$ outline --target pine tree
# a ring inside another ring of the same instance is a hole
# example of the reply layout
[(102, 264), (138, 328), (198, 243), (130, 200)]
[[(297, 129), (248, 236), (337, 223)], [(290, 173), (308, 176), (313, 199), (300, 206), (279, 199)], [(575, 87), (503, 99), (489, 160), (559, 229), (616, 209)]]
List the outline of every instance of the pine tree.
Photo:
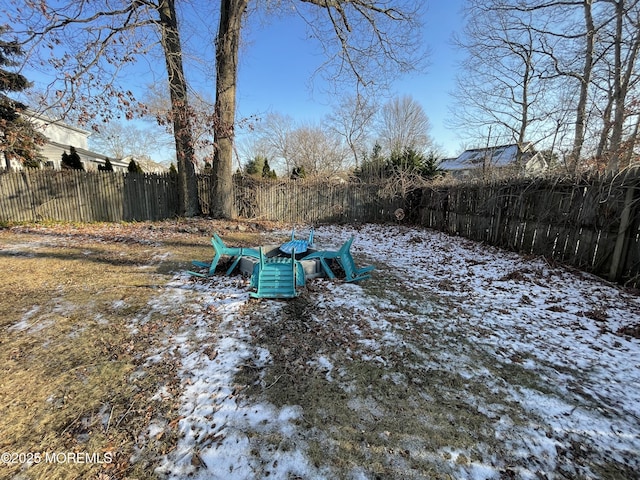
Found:
[(435, 153), (431, 152), (424, 159), (421, 169), (421, 173), (423, 177), (431, 179), (437, 177), (442, 176), (444, 172), (439, 168), (439, 159)]
[(265, 178), (275, 178), (277, 177), (275, 171), (271, 170), (270, 166), (267, 159), (265, 157), (264, 162), (264, 164), (262, 170), (262, 177)]
[(144, 173), (144, 172), (134, 159), (131, 159), (131, 160), (128, 166), (128, 172), (133, 173)]
[(84, 170), (84, 166), (83, 165), (80, 157), (76, 150), (74, 146), (70, 146), (70, 153), (63, 152), (61, 166), (63, 169), (67, 169)]
[[(21, 115), (27, 108), (23, 103), (10, 99), (5, 93), (20, 92), (28, 88), (30, 84), (23, 75), (5, 70), (5, 66), (11, 67), (19, 65), (13, 58), (21, 56), (23, 53), (16, 41), (7, 41), (0, 38), (0, 150), (4, 155), (7, 169), (11, 169), (11, 160), (17, 160), (27, 167), (38, 167), (44, 159), (38, 148), (46, 143), (46, 137), (36, 130), (33, 124)], [(8, 27), (0, 26), (0, 37), (6, 35)]]
[(354, 172), (355, 176), (365, 181), (375, 181), (386, 176), (386, 165), (387, 161), (382, 154), (382, 148), (380, 144), (376, 143), (374, 146), (370, 155), (365, 152), (364, 158), (360, 167)]
[(264, 168), (264, 164), (266, 160), (266, 158), (260, 155), (258, 155), (252, 159), (248, 161), (244, 167), (244, 172), (245, 174), (257, 177), (261, 177), (263, 173)]
[(113, 172), (114, 170), (113, 166), (109, 158), (106, 158), (105, 163), (104, 165), (98, 165), (98, 170), (101, 171), (106, 171)]

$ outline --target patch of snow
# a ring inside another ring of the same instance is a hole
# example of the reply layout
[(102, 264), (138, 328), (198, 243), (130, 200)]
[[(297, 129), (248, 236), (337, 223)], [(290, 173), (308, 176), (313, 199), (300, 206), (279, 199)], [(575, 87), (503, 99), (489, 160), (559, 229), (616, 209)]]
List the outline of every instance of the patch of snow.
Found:
[[(410, 354), (416, 363), (414, 379), (396, 372), (382, 378), (396, 385), (412, 384), (417, 396), (433, 401), (419, 386), (435, 372), (465, 384), (481, 383), (489, 394), (467, 392), (461, 402), (487, 416), (487, 427), (515, 465), (505, 464), (499, 453), (479, 442), (472, 452), (451, 447), (429, 452), (419, 446), (419, 438), (406, 442), (412, 456), (441, 467), (457, 479), (498, 479), (509, 469), (516, 478), (533, 479), (551, 471), (582, 478), (597, 476), (588, 466), (571, 464), (571, 448), (588, 448), (590, 457), (604, 464), (612, 460), (640, 469), (640, 341), (616, 335), (617, 328), (640, 316), (640, 299), (592, 276), (550, 266), (540, 259), (526, 259), (515, 254), (429, 230), (387, 225), (317, 226), (315, 234), (318, 249), (336, 249), (351, 236), (355, 237), (352, 250), (357, 262), (374, 264), (377, 268), (369, 282), (388, 280), (392, 289), (381, 298), (367, 292), (367, 286), (322, 280), (326, 293), (314, 294), (314, 322), (323, 322), (322, 311), (349, 311), (343, 328), (358, 339), (345, 353), (347, 357), (392, 366), (383, 353), (386, 347)], [(185, 275), (175, 278), (152, 307), (157, 310), (187, 301), (198, 306), (193, 314), (185, 315), (183, 328), (168, 341), (166, 351), (149, 356), (148, 361), (159, 361), (168, 350), (181, 359), (182, 391), (179, 428), (182, 435), (176, 450), (165, 457), (156, 473), (169, 478), (285, 478), (296, 475), (306, 478), (336, 477), (328, 466), (317, 468), (310, 464), (300, 425), (305, 411), (296, 404), (279, 408), (264, 402), (252, 402), (241, 394), (242, 386), (233, 384), (235, 376), (246, 363), (261, 369), (270, 363), (269, 351), (252, 345), (250, 326), (244, 324), (240, 312), (249, 299), (246, 281), (220, 275), (203, 282), (193, 282)], [(356, 387), (346, 382), (340, 384), (356, 417), (376, 417), (385, 413), (374, 397), (358, 396)], [(331, 382), (345, 377), (347, 371), (328, 354), (321, 353), (311, 363)], [(369, 478), (366, 466), (352, 466), (338, 475), (347, 478)], [(287, 450), (260, 440), (260, 435), (295, 439)], [(520, 385), (510, 376), (522, 373), (539, 383)], [(494, 360), (486, 365), (475, 361), (479, 351)], [(497, 398), (514, 407), (522, 419), (509, 411)], [(263, 301), (277, 312), (280, 302)], [(206, 347), (218, 352), (214, 359), (207, 356)], [(393, 460), (400, 470), (404, 461), (396, 456)], [(162, 425), (150, 426), (149, 436)]]
[(217, 354), (213, 359), (206, 354), (198, 340), (211, 336), (211, 325), (205, 312), (186, 319), (183, 331), (178, 332), (175, 339), (180, 346), (179, 353), (182, 358), (182, 367), (179, 374), (186, 386), (180, 399), (181, 403), (179, 428), (181, 436), (176, 450), (165, 457), (156, 472), (168, 478), (237, 479), (256, 478), (258, 472), (267, 471), (275, 478), (286, 478), (287, 474), (307, 476), (310, 469), (300, 445), (288, 451), (260, 449), (245, 432), (250, 430), (289, 437), (295, 433), (294, 423), (301, 415), (299, 407), (291, 406), (280, 409), (268, 404), (245, 404), (238, 394), (241, 387), (234, 384), (234, 377), (243, 364), (250, 362), (257, 367), (263, 366), (270, 360), (268, 351), (250, 345), (245, 329), (239, 322), (238, 312), (248, 299), (248, 291), (236, 287), (234, 279), (224, 278), (206, 288), (199, 287), (201, 296), (189, 299), (202, 302), (203, 311), (215, 311), (222, 319), (215, 331), (218, 341), (215, 346)]
[(12, 325), (8, 327), (8, 331), (24, 331), (30, 328), (31, 325), (30, 320), (36, 315), (40, 312), (41, 308), (39, 305), (34, 305), (30, 310), (25, 313), (19, 321)]

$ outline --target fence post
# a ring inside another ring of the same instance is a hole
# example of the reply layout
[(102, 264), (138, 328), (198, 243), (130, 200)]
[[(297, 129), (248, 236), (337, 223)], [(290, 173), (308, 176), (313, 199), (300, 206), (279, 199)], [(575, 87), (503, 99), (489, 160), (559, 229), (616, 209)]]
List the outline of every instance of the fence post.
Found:
[(36, 207), (35, 205), (33, 189), (31, 179), (30, 171), (26, 169), (22, 169), (20, 172), (23, 181), (26, 188), (27, 194), (27, 200), (32, 217), (31, 221), (37, 221)]
[(626, 246), (628, 245), (627, 236), (627, 232), (630, 226), (631, 210), (634, 201), (635, 191), (635, 184), (627, 187), (626, 192), (624, 206), (621, 216), (620, 224), (614, 250), (612, 256), (609, 273), (609, 280), (614, 282), (618, 280), (621, 274), (621, 269), (624, 263), (624, 258), (627, 250)]

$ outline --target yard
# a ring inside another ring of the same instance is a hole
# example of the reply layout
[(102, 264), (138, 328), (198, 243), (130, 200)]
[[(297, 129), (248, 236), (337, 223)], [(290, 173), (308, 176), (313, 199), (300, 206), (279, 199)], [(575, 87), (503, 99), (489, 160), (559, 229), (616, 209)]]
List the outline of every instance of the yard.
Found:
[(429, 230), (399, 225), (318, 226), (314, 234), (318, 247), (332, 250), (354, 235), (352, 251), (359, 265), (375, 264), (372, 278), (356, 285), (321, 279), (310, 281), (297, 299), (286, 301), (249, 299), (248, 280), (237, 274), (200, 279), (184, 274), (191, 259), (211, 259), (210, 235), (215, 231), (230, 245), (252, 246), (283, 241), (291, 231), (288, 225), (198, 220), (131, 224), (29, 225), (0, 229), (1, 296), (0, 397), (0, 477), (25, 479), (114, 478), (490, 479), (639, 478), (640, 447), (640, 296), (589, 275)]

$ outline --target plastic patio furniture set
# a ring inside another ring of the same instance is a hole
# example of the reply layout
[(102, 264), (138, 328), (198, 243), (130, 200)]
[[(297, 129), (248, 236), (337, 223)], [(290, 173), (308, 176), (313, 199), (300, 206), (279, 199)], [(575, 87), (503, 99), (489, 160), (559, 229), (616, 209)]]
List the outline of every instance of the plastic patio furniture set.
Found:
[(231, 257), (231, 264), (225, 274), (230, 275), (242, 261), (252, 265), (250, 286), (253, 290), (250, 295), (255, 298), (292, 298), (298, 295), (297, 287), (305, 286), (306, 276), (305, 270), (310, 263), (318, 262), (321, 274), (331, 279), (336, 279), (333, 269), (336, 262), (344, 272), (346, 282), (356, 282), (369, 278), (374, 266), (358, 268), (350, 251), (353, 237), (348, 240), (337, 250), (313, 250), (313, 229), (310, 233), (308, 239), (296, 240), (294, 230), (289, 241), (279, 246), (275, 255), (271, 252), (267, 255), (264, 248), (228, 247), (217, 234), (213, 234), (211, 241), (215, 253), (211, 262), (193, 261), (191, 264), (208, 272), (204, 273), (189, 271), (189, 274), (200, 277), (205, 277), (213, 275), (222, 256)]

